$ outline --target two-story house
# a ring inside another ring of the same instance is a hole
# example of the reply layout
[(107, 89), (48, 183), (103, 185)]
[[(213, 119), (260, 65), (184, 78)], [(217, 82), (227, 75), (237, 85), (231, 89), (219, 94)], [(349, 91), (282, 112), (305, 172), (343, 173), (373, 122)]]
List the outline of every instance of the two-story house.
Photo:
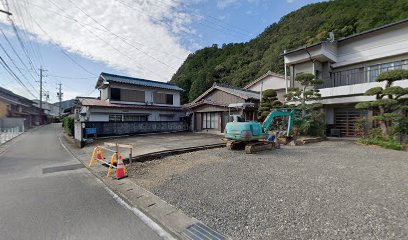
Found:
[(40, 124), (40, 110), (38, 107), (34, 106), (34, 102), (22, 96), (16, 94), (4, 88), (0, 88), (0, 128), (5, 128), (20, 127), (21, 132), (23, 130)]
[(160, 82), (137, 78), (116, 75), (102, 72), (97, 80), (96, 87), (100, 92), (100, 98), (81, 97), (77, 97), (76, 114), (76, 119), (77, 123), (81, 123), (81, 130), (76, 129), (75, 136), (78, 140), (82, 139), (82, 134), (84, 134), (84, 128), (96, 128), (99, 136), (131, 134), (139, 133), (158, 132), (165, 132), (175, 130), (180, 130), (180, 127), (172, 128), (172, 126), (179, 126), (184, 120), (185, 114), (180, 105), (180, 92), (185, 91), (171, 83)]
[[(326, 121), (329, 128), (333, 128), (340, 129), (343, 136), (355, 136), (355, 124), (358, 118), (367, 116), (374, 113), (355, 109), (355, 104), (362, 101), (369, 101), (375, 98), (371, 96), (364, 96), (365, 91), (376, 86), (384, 86), (384, 83), (380, 83), (376, 82), (376, 77), (382, 72), (394, 69), (408, 69), (408, 19), (353, 35), (337, 40), (336, 41), (332, 35), (331, 39), (308, 46), (289, 51), (283, 53), (285, 64), (285, 72), (290, 72), (290, 87), (299, 86), (295, 79), (296, 75), (302, 73), (311, 73), (315, 74), (316, 78), (323, 80), (323, 84), (319, 86), (322, 97), (326, 115)], [(403, 80), (393, 83), (397, 86), (408, 87), (408, 80)]]

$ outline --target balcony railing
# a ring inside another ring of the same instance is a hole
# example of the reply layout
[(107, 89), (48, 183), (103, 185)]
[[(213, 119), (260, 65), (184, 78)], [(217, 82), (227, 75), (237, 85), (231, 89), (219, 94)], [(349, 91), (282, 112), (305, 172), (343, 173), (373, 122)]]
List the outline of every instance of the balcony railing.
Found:
[(343, 86), (358, 84), (373, 82), (375, 82), (379, 74), (390, 70), (399, 69), (408, 69), (408, 62), (403, 64), (394, 65), (390, 64), (385, 64), (373, 66), (368, 70), (365, 68), (359, 68), (337, 72), (333, 72), (330, 74), (330, 78), (326, 79), (321, 79), (325, 82), (317, 88), (327, 88)]

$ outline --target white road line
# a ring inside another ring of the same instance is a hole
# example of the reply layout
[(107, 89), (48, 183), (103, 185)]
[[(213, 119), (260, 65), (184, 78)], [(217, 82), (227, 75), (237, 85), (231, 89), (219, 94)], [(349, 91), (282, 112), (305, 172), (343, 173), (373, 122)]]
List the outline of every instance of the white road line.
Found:
[[(129, 210), (140, 219), (144, 223), (154, 231), (161, 237), (166, 240), (177, 240), (173, 237), (165, 230), (159, 225), (146, 215), (142, 212), (136, 208), (131, 206), (128, 204), (121, 198), (104, 184), (100, 179), (96, 178), (96, 179), (100, 184), (104, 185), (105, 190), (111, 195), (114, 200), (120, 204), (120, 205)], [(62, 147), (75, 159), (79, 161), (73, 154), (65, 145), (62, 141), (60, 136), (58, 136), (58, 138)]]
[(136, 208), (131, 206), (128, 204), (121, 198), (115, 193), (107, 187), (105, 185), (105, 189), (119, 204), (133, 212), (136, 216), (140, 218), (145, 224), (153, 230), (161, 237), (164, 239), (169, 240), (176, 240), (175, 238), (171, 236), (171, 235), (155, 222), (147, 216), (142, 212)]

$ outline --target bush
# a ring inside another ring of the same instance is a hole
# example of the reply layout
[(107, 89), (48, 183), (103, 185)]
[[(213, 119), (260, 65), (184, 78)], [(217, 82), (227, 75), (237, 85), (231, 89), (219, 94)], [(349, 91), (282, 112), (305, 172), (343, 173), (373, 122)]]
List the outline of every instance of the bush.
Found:
[(368, 145), (375, 145), (380, 146), (387, 149), (400, 150), (404, 150), (405, 148), (405, 146), (397, 141), (391, 138), (362, 138), (357, 141), (360, 143)]
[(66, 133), (71, 136), (75, 135), (74, 134), (74, 118), (69, 116), (67, 117), (65, 117), (63, 123), (65, 133)]
[(313, 110), (307, 113), (305, 117), (298, 116), (295, 118), (294, 125), (296, 128), (296, 134), (294, 135), (300, 135), (309, 136), (320, 137), (324, 136), (326, 127), (325, 122), (325, 114), (319, 111)]

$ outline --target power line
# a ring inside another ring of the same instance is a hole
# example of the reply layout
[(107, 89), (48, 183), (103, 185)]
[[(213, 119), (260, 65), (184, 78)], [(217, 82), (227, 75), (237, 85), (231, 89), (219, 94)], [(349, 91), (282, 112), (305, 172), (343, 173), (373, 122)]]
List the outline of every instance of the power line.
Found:
[(62, 76), (58, 75), (48, 74), (48, 76), (59, 78), (68, 79), (93, 79), (96, 77), (78, 77), (66, 76)]
[[(85, 25), (76, 19), (67, 15), (68, 16), (63, 15), (59, 12), (54, 11), (47, 9), (47, 11), (51, 12), (68, 19), (75, 22), (92, 34), (97, 38), (109, 46), (117, 52), (126, 57), (130, 60), (136, 63), (134, 58), (131, 57), (127, 54), (123, 52), (102, 38), (96, 33), (91, 30)], [(33, 19), (33, 22), (39, 27), (41, 31), (45, 34), (51, 39), (53, 38), (40, 26), (38, 22)], [(162, 76), (158, 75), (158, 73), (151, 70), (147, 68), (145, 68), (147, 71), (160, 78), (164, 78)], [(60, 8), (54, 3), (50, 1), (53, 4), (58, 8), (59, 8), (61, 12), (66, 13), (63, 9)], [(42, 8), (41, 7), (35, 4), (30, 3), (31, 5)], [(141, 69), (138, 64), (137, 66), (141, 71), (144, 69)], [(97, 29), (103, 31), (102, 29), (96, 28)], [(63, 51), (62, 48), (59, 50)], [(96, 74), (91, 74), (94, 75)]]
[[(231, 24), (226, 23), (220, 20), (219, 19), (208, 14), (202, 13), (204, 15), (215, 20), (216, 22), (208, 20), (207, 18), (202, 18), (211, 25), (207, 25), (199, 21), (199, 24), (204, 26), (215, 30), (225, 34), (233, 34), (236, 36), (240, 36), (253, 37), (252, 34), (245, 30), (241, 28), (235, 26)], [(201, 18), (202, 16), (197, 14), (193, 12), (189, 13), (187, 12), (183, 12)], [(165, 8), (162, 5), (156, 4), (153, 2), (150, 3), (152, 4), (163, 9)], [(157, 1), (162, 3), (163, 4), (167, 4), (164, 2), (159, 0), (155, 0)], [(226, 32), (219, 29), (220, 28), (224, 30), (229, 31), (229, 33)], [(214, 25), (220, 27), (215, 29)], [(188, 7), (184, 4), (183, 5), (184, 7)], [(224, 26), (220, 24), (228, 25)], [(227, 26), (231, 26), (232, 27), (227, 27)]]
[[(28, 42), (31, 49), (33, 53), (39, 60), (41, 64), (44, 64), (43, 60), (38, 44), (33, 44), (32, 41), (28, 41), (26, 40), (30, 38), (27, 35), (27, 29), (30, 30), (30, 25), (28, 28), (26, 22), (24, 19), (24, 15), (21, 9), (19, 4), (14, 0), (14, 5), (18, 14), (17, 16), (24, 27), (23, 36), (24, 34), (26, 42)], [(32, 18), (31, 13), (26, 9), (28, 8), (24, 8), (26, 14)], [(26, 4), (25, 0), (24, 0), (23, 4)], [(29, 23), (31, 24), (30, 20)]]
[(0, 55), (0, 63), (7, 72), (26, 90), (29, 94), (35, 98), (37, 97), (27, 88), (27, 86), (21, 80), (13, 71), (4, 60)]
[(157, 58), (145, 52), (134, 45), (126, 40), (126, 39), (115, 33), (105, 26), (99, 23), (98, 21), (75, 4), (75, 2), (68, 0), (69, 1), (78, 9), (84, 14), (95, 22), (95, 23), (104, 28), (104, 29), (120, 39), (125, 43), (134, 48), (143, 54), (160, 63), (174, 70), (178, 70), (172, 66), (171, 66)]
[(29, 66), (28, 68), (27, 66), (15, 49), (13, 46), (13, 45), (8, 38), (2, 29), (0, 29), (0, 31), (8, 44), (21, 63), (29, 73), (31, 77), (35, 80), (35, 78), (33, 74), (32, 75), (33, 70), (30, 70)]
[(16, 36), (19, 43), (20, 43), (20, 47), (21, 47), (28, 60), (29, 64), (34, 71), (38, 74), (36, 71), (36, 68), (28, 52), (26, 47), (25, 46), (23, 42), (16, 26), (13, 20), (9, 17), (8, 18), (8, 19), (12, 26), (12, 28)]
[(25, 79), (33, 89), (35, 92), (35, 89), (33, 85), (31, 83), (25, 76), (17, 66), (13, 59), (11, 57), (7, 52), (3, 45), (0, 42), (0, 47), (12, 63), (17, 69), (20, 73)]

